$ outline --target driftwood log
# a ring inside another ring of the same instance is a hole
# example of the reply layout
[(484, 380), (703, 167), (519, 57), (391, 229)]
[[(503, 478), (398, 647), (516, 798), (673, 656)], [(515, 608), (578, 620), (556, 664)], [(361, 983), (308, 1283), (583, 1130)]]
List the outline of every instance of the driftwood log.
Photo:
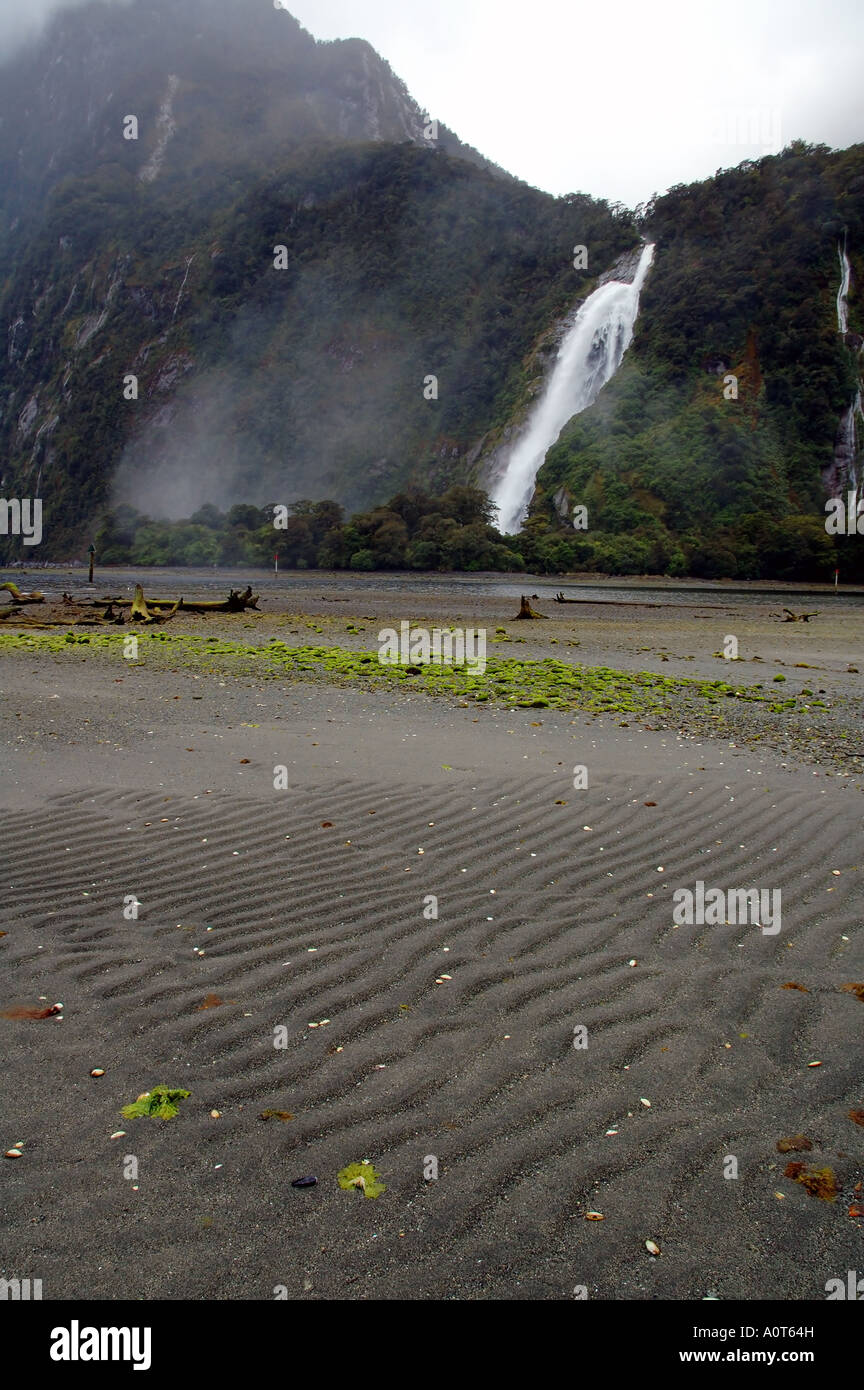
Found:
[[(231, 589), (226, 600), (189, 602), (182, 599), (146, 599), (141, 585), (137, 583), (132, 599), (109, 595), (101, 599), (76, 598), (66, 593), (51, 605), (53, 611), (45, 614), (45, 621), (38, 625), (48, 627), (72, 624), (79, 626), (122, 625), (126, 623), (161, 624), (168, 621), (181, 611), (196, 613), (238, 613), (258, 608), (259, 594), (253, 594), (249, 585), (244, 592)], [(12, 603), (0, 607), (0, 620), (12, 618), (21, 626), (37, 626), (26, 614), (20, 617), (22, 604), (46, 602), (42, 593), (22, 594), (13, 583), (7, 582), (0, 587), (10, 592)]]
[[(819, 610), (812, 612), (799, 614), (797, 615), (787, 608), (782, 610), (786, 616), (782, 617), (781, 621), (786, 622), (794, 622), (799, 621), (808, 622), (810, 618), (819, 615)], [(779, 617), (781, 615), (774, 615)]]
[[(204, 613), (213, 612), (242, 612), (248, 608), (257, 609), (260, 595), (252, 593), (251, 585), (242, 593), (232, 589), (227, 599), (219, 601), (195, 601), (187, 602), (182, 596), (177, 602), (181, 611)], [(147, 601), (150, 609), (174, 608), (174, 600), (154, 599)]]
[(22, 604), (33, 604), (45, 602), (45, 595), (38, 591), (27, 593), (20, 592), (14, 582), (8, 581), (0, 585), (0, 590), (5, 590), (10, 593), (15, 603)]

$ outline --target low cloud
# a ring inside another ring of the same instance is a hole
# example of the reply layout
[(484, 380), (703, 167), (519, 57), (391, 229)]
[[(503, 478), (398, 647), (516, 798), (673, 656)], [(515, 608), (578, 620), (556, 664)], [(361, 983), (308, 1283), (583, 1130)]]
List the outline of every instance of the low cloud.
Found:
[[(0, 61), (4, 61), (23, 43), (37, 36), (56, 13), (74, 8), (82, 8), (90, 0), (23, 0), (0, 0)], [(129, 0), (101, 0), (107, 4), (129, 3)]]

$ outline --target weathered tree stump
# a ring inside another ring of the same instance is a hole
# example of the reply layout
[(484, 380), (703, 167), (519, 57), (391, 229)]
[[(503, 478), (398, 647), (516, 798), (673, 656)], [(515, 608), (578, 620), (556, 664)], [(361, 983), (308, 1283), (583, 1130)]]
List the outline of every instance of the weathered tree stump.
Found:
[(536, 619), (545, 619), (547, 615), (542, 615), (531, 607), (529, 597), (525, 595), (520, 595), (520, 609), (513, 620)]

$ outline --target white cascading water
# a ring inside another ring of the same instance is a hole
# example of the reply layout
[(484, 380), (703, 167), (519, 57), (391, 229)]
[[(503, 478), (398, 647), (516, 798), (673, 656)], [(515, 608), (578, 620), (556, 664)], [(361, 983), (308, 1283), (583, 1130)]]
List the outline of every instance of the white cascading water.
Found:
[(838, 331), (844, 335), (848, 330), (848, 309), (847, 302), (850, 279), (850, 266), (846, 250), (845, 237), (843, 247), (838, 246), (838, 255), (841, 271), (841, 281), (838, 291), (836, 303), (837, 307)]
[[(834, 464), (828, 478), (829, 487), (833, 495), (837, 495), (845, 486), (857, 490), (857, 441), (856, 418), (864, 418), (861, 388), (854, 399), (841, 416), (834, 452)], [(844, 234), (843, 246), (838, 245), (838, 257), (840, 265), (841, 277), (836, 300), (838, 331), (844, 335), (848, 332), (848, 296), (850, 281), (850, 267)]]
[(593, 403), (602, 388), (614, 376), (632, 339), (642, 285), (653, 258), (654, 244), (645, 244), (632, 283), (610, 280), (599, 287), (583, 302), (570, 329), (565, 334), (547, 386), (528, 419), (523, 434), (513, 448), (503, 473), (493, 484), (490, 496), (499, 509), (499, 529), (504, 533), (515, 533), (521, 526), (533, 493), (536, 476), (550, 447), (554, 444), (565, 424)]

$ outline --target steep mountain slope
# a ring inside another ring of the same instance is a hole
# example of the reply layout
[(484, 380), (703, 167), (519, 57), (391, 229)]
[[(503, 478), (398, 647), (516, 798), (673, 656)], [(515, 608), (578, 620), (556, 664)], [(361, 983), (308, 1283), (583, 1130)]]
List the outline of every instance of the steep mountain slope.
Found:
[[(130, 503), (151, 517), (187, 517), (201, 507), (333, 499), (349, 510), (370, 508), (413, 484), (438, 493), (455, 484), (489, 482), (547, 378), (565, 325), (582, 299), (648, 238), (656, 244), (630, 348), (618, 372), (547, 453), (519, 549), (531, 567), (733, 575), (828, 575), (840, 553), (845, 578), (861, 567), (854, 538), (834, 544), (824, 530), (824, 499), (864, 476), (857, 399), (864, 314), (864, 146), (837, 153), (801, 145), (664, 195), (639, 217), (581, 194), (555, 199), (519, 183), (425, 117), (387, 64), (361, 39), (319, 44), (271, 0), (135, 0), (123, 5), (95, 2), (62, 14), (0, 77), (0, 497), (42, 497), (45, 530), (39, 559), (81, 553), (109, 504)], [(845, 246), (850, 267), (845, 334), (838, 331), (839, 254)], [(16, 537), (0, 536), (0, 560), (34, 556)], [(570, 519), (579, 503), (588, 509), (588, 530), (575, 532)], [(576, 245), (587, 246), (590, 271), (573, 267)]]
[[(439, 126), (435, 141), (403, 87), (366, 43), (316, 44), (287, 14), (256, 4), (241, 20), (225, 0), (140, 0), (128, 8), (98, 5), (65, 14), (20, 67), (17, 94), (6, 91), (2, 149), (8, 180), (1, 317), (6, 345), (0, 388), (3, 495), (44, 497), (46, 559), (80, 543), (112, 491), (154, 515), (186, 515), (203, 503), (282, 501), (331, 495), (350, 507), (369, 504), (413, 479), (436, 487), (467, 478), (484, 435), (524, 390), (535, 341), (587, 282), (571, 265), (571, 245), (591, 239), (600, 266), (636, 241), (633, 221), (584, 196), (555, 200), (502, 175)], [(139, 141), (122, 139), (125, 117), (138, 113)]]
[[(16, 219), (40, 212), (51, 191), (63, 177), (88, 175), (107, 164), (147, 181), (206, 190), (259, 176), (285, 151), (322, 138), (354, 143), (373, 140), (427, 144), (425, 116), (386, 62), (362, 39), (317, 43), (289, 13), (261, 0), (131, 0), (125, 5), (92, 1), (58, 15), (40, 40), (6, 64), (0, 83), (0, 256)], [(436, 147), (507, 176), (439, 124), (436, 131)], [(124, 137), (124, 117), (138, 118), (138, 139)]]
[[(839, 423), (858, 389), (864, 309), (864, 145), (838, 153), (797, 145), (776, 156), (728, 170), (702, 183), (673, 189), (646, 211), (645, 232), (658, 244), (655, 260), (644, 290), (631, 353), (593, 407), (571, 423), (547, 455), (534, 499), (534, 517), (553, 525), (578, 502), (589, 508), (589, 530), (569, 543), (570, 564), (596, 560), (615, 567), (687, 569), (691, 573), (752, 576), (791, 573), (803, 553), (822, 560), (826, 576), (835, 561), (824, 526), (826, 491), (846, 490), (852, 477), (838, 477), (833, 466)], [(839, 248), (846, 242), (851, 264), (847, 335), (838, 332)]]

